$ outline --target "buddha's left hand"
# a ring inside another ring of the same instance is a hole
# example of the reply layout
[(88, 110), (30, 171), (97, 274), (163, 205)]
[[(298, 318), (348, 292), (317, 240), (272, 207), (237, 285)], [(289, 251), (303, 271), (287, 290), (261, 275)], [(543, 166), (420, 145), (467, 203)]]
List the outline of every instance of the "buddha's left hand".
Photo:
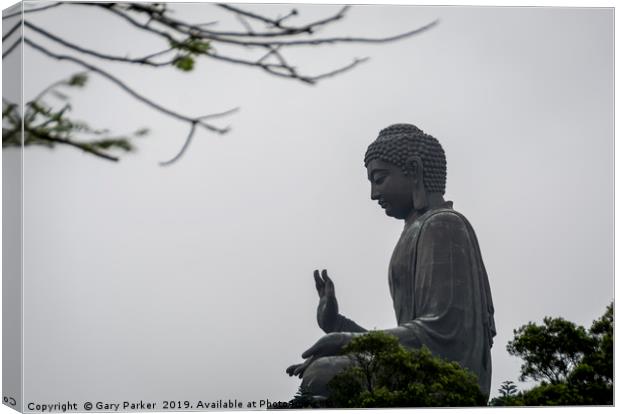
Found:
[(286, 370), (287, 374), (290, 376), (298, 376), (299, 378), (303, 378), (303, 375), (305, 371), (309, 366), (316, 358), (308, 358), (307, 360), (300, 364), (296, 364), (289, 366)]
[(321, 338), (311, 347), (302, 354), (302, 358), (321, 357), (338, 355), (342, 349), (344, 347), (353, 339), (354, 335), (353, 333), (341, 332), (329, 333)]

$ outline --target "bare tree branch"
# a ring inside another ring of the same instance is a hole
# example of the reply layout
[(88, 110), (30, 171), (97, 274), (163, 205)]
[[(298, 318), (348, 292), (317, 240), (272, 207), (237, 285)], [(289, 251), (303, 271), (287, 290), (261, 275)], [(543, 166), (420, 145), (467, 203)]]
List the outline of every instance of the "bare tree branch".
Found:
[[(314, 29), (320, 26), (323, 26), (343, 18), (348, 10), (350, 6), (345, 6), (334, 15), (327, 18), (310, 23), (300, 27), (286, 26), (282, 25), (282, 22), (287, 19), (298, 14), (296, 9), (294, 9), (282, 18), (274, 19), (227, 4), (218, 4), (218, 6), (235, 14), (245, 16), (266, 23), (270, 27), (281, 29), (281, 31), (262, 35), (270, 36), (278, 36), (302, 33), (313, 34)], [(220, 32), (215, 34), (224, 35), (225, 33)], [(235, 34), (239, 36), (244, 34)]]
[[(212, 51), (204, 53), (205, 56), (231, 63), (258, 67), (272, 75), (299, 80), (305, 83), (313, 84), (317, 81), (347, 71), (365, 60), (357, 59), (351, 64), (321, 75), (313, 76), (299, 75), (291, 64), (283, 63), (283, 55), (277, 53), (280, 48), (284, 47), (341, 43), (386, 43), (406, 38), (427, 31), (439, 22), (435, 21), (416, 29), (396, 35), (382, 38), (345, 37), (320, 38), (299, 40), (272, 40), (266, 41), (242, 40), (213, 35), (213, 33), (192, 25), (164, 16), (160, 12), (155, 13), (152, 8), (139, 4), (130, 4), (130, 10), (147, 13), (157, 22), (181, 34), (214, 42), (219, 42), (246, 47), (259, 47), (267, 49), (267, 54), (257, 61), (253, 61), (225, 55)], [(113, 4), (93, 3), (120, 16), (135, 26), (141, 29), (155, 33), (169, 40), (172, 44), (181, 43), (170, 34), (141, 23), (125, 13), (116, 9)], [(345, 5), (337, 14), (301, 27), (285, 27), (289, 32), (279, 32), (278, 36), (282, 36), (286, 34), (307, 32), (308, 28), (312, 28), (341, 19), (349, 8)], [(274, 25), (277, 24), (276, 20), (245, 11), (229, 5), (218, 5), (224, 9), (249, 17)], [(279, 65), (263, 63), (270, 56), (276, 56), (280, 61)], [(238, 33), (238, 35), (248, 35), (248, 33)]]
[(267, 24), (269, 28), (276, 28), (277, 30), (266, 32), (252, 32), (216, 31), (204, 31), (205, 33), (217, 36), (257, 37), (276, 37), (287, 36), (305, 33), (312, 34), (317, 27), (323, 26), (340, 19), (344, 17), (349, 6), (346, 6), (333, 16), (298, 27), (288, 26), (283, 26), (282, 22), (290, 17), (298, 15), (297, 9), (293, 9), (286, 15), (277, 19), (273, 19), (253, 13), (248, 12), (232, 6), (224, 4), (218, 5), (236, 15), (243, 15), (250, 17)]
[(276, 40), (267, 42), (261, 41), (239, 41), (228, 39), (225, 40), (220, 38), (216, 39), (226, 43), (231, 43), (246, 46), (313, 46), (325, 44), (346, 43), (386, 43), (402, 39), (423, 33), (438, 24), (438, 19), (428, 24), (410, 31), (403, 33), (397, 35), (379, 38), (349, 37), (338, 37), (298, 40), (282, 41)]
[[(350, 6), (345, 6), (335, 13), (309, 23), (294, 25), (291, 18), (298, 15), (296, 8), (274, 18), (228, 4), (220, 4), (216, 6), (230, 13), (241, 22), (245, 31), (213, 30), (207, 27), (218, 22), (194, 24), (171, 17), (171, 12), (164, 3), (73, 2), (68, 4), (101, 8), (121, 18), (133, 27), (157, 37), (168, 44), (159, 51), (139, 58), (109, 54), (84, 47), (64, 39), (30, 21), (22, 23), (41, 36), (71, 50), (76, 56), (58, 54), (29, 38), (20, 38), (3, 53), (3, 58), (12, 52), (23, 41), (36, 50), (56, 60), (72, 62), (107, 79), (138, 100), (164, 114), (190, 124), (190, 131), (181, 150), (172, 159), (159, 163), (167, 166), (181, 158), (189, 146), (199, 126), (221, 134), (227, 132), (229, 128), (219, 128), (205, 121), (231, 114), (239, 108), (219, 113), (194, 117), (184, 115), (165, 107), (140, 94), (120, 79), (98, 66), (82, 60), (77, 56), (91, 56), (103, 60), (155, 67), (176, 66), (179, 70), (189, 71), (193, 69), (196, 58), (201, 56), (229, 63), (259, 68), (271, 75), (300, 81), (309, 84), (314, 84), (321, 80), (341, 74), (368, 60), (367, 58), (355, 59), (347, 65), (313, 76), (303, 74), (285, 52), (298, 47), (348, 43), (387, 43), (420, 34), (436, 25), (436, 21), (410, 31), (386, 37), (375, 38), (347, 36), (325, 37), (320, 38), (314, 37), (317, 30), (344, 18)], [(98, 142), (99, 147), (94, 147), (90, 144), (52, 136), (56, 142), (96, 151), (100, 148), (106, 150), (111, 147), (125, 149), (115, 138)], [(59, 2), (43, 7), (21, 11), (3, 18), (49, 9), (63, 4)], [(257, 50), (263, 56), (256, 60), (237, 56), (249, 49)], [(152, 60), (168, 53), (176, 53), (171, 60), (159, 62)], [(5, 41), (19, 29), (20, 22), (2, 37)], [(35, 109), (34, 114), (48, 115), (49, 111), (44, 105), (42, 109)], [(33, 103), (59, 84), (55, 83), (41, 93)], [(218, 46), (223, 46), (226, 54), (221, 53)]]
[[(53, 4), (34, 9), (35, 8), (31, 9), (23, 10), (23, 13), (30, 13), (37, 12), (45, 10), (59, 6), (63, 3), (62, 2), (58, 2), (58, 3)], [(4, 20), (13, 17), (22, 15), (22, 10), (19, 11), (11, 14), (6, 15), (1, 18)]]
[(182, 121), (192, 123), (196, 122), (201, 126), (211, 131), (219, 133), (224, 133), (228, 131), (228, 128), (219, 128), (199, 120), (178, 113), (160, 105), (147, 98), (135, 91), (118, 78), (99, 68), (74, 57), (65, 55), (60, 55), (53, 53), (41, 46), (28, 39), (24, 41), (30, 46), (48, 56), (58, 60), (70, 61), (75, 63), (103, 76), (114, 83), (129, 94), (138, 100), (165, 114)]
[(178, 41), (171, 35), (169, 33), (157, 30), (146, 24), (141, 23), (124, 13), (114, 8), (114, 3), (107, 4), (103, 3), (76, 3), (74, 4), (102, 7), (110, 12), (115, 14), (124, 19), (134, 26), (143, 30), (148, 31), (152, 33), (157, 34), (167, 40), (171, 43), (178, 43)]
[(11, 53), (18, 45), (22, 43), (22, 37), (19, 37), (4, 53), (3, 51), (2, 57), (3, 59)]
[[(378, 38), (352, 37), (339, 37), (321, 38), (298, 40), (270, 40), (264, 41), (232, 39), (221, 34), (217, 34), (157, 13), (154, 17), (155, 21), (181, 33), (218, 42), (226, 43), (245, 47), (249, 46), (262, 47), (269, 49), (275, 46), (314, 46), (323, 44), (346, 43), (386, 43), (410, 37), (424, 32), (436, 25), (439, 22), (436, 20), (428, 24), (410, 31), (391, 36)], [(278, 36), (284, 36), (292, 34), (299, 34), (307, 30), (308, 27), (312, 27), (312, 24), (299, 28), (287, 28), (293, 33), (279, 33)], [(343, 12), (347, 10), (346, 6), (336, 16), (319, 21), (318, 24), (325, 24), (343, 18)], [(247, 16), (254, 16), (260, 20), (267, 20), (270, 24), (276, 21), (247, 12), (242, 13)], [(137, 4), (132, 4), (131, 8), (135, 10), (149, 12), (149, 9)], [(228, 10), (239, 10), (229, 5), (218, 5)], [(151, 27), (140, 25), (147, 30), (156, 30)], [(248, 36), (248, 33), (240, 33), (235, 36)], [(122, 13), (112, 8), (107, 8), (117, 13)], [(163, 33), (157, 30), (157, 33)]]
[(17, 29), (21, 27), (22, 22), (21, 20), (11, 28), (7, 33), (3, 35), (2, 40), (3, 42), (9, 38)]
[[(300, 75), (293, 67), (288, 64), (276, 50), (273, 50), (268, 54), (277, 56), (281, 63), (277, 64), (273, 64), (263, 63), (265, 57), (260, 58), (258, 61), (251, 61), (223, 55), (213, 52), (207, 52), (206, 55), (211, 58), (237, 64), (248, 66), (252, 66), (260, 68), (272, 75), (280, 77), (296, 79), (309, 84), (314, 84), (320, 80), (340, 74), (350, 70), (360, 64), (369, 60), (369, 58), (358, 58), (349, 64), (322, 74), (312, 76), (304, 75)], [(283, 70), (283, 72), (278, 70)]]
[(245, 16), (282, 29), (288, 29), (285, 27), (281, 26), (281, 24), (275, 20), (244, 10), (235, 7), (227, 4), (217, 4), (221, 8), (239, 15)]
[(41, 28), (40, 28), (28, 21), (24, 21), (25, 26), (46, 37), (64, 46), (86, 55), (90, 55), (102, 59), (113, 61), (145, 65), (155, 67), (159, 67), (168, 66), (175, 61), (159, 62), (152, 62), (147, 59), (150, 57), (170, 51), (171, 49), (148, 56), (146, 58), (134, 59), (124, 57), (105, 54), (82, 47), (67, 41)]

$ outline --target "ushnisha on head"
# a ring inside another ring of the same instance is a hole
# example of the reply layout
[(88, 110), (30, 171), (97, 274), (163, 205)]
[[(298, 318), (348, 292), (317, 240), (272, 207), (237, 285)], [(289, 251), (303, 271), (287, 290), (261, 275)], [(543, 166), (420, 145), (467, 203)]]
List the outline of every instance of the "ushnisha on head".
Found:
[(446, 160), (444, 151), (437, 139), (425, 133), (416, 126), (409, 124), (395, 124), (381, 130), (377, 139), (370, 144), (366, 152), (364, 162), (368, 172), (368, 177), (371, 183), (371, 199), (379, 201), (380, 206), (385, 209), (387, 215), (401, 219), (407, 218), (414, 211), (420, 212), (439, 203), (443, 203), (443, 196), (446, 184)]

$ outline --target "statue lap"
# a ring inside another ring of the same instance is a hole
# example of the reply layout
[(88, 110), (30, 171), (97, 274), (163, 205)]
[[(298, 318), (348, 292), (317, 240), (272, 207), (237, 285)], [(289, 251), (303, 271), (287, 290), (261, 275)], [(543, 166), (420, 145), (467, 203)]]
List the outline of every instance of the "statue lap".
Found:
[(301, 387), (306, 389), (311, 395), (318, 396), (327, 396), (329, 392), (327, 385), (332, 378), (336, 375), (352, 365), (353, 361), (347, 356), (329, 356), (327, 357), (322, 357), (317, 359), (308, 366), (304, 372)]

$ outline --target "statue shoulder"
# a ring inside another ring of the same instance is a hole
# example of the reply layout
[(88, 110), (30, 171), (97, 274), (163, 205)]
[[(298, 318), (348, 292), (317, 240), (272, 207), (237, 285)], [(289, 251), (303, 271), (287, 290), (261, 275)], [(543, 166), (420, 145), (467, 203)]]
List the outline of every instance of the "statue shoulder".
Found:
[(421, 224), (421, 228), (420, 232), (422, 238), (441, 238), (448, 237), (452, 240), (455, 236), (461, 238), (468, 238), (474, 232), (467, 219), (460, 213), (451, 209), (438, 209), (430, 212)]
[(423, 225), (430, 225), (435, 226), (446, 225), (451, 226), (462, 227), (460, 226), (468, 227), (469, 223), (464, 215), (452, 209), (446, 209), (440, 209), (432, 210), (425, 219)]

